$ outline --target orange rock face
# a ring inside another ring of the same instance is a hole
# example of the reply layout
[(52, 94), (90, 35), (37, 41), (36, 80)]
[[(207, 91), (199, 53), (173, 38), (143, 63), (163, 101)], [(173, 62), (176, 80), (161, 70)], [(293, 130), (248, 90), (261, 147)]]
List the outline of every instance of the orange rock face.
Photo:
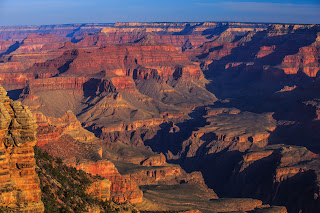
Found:
[(32, 95), (40, 91), (61, 90), (74, 90), (79, 92), (79, 93), (83, 92), (83, 84), (87, 82), (88, 80), (87, 78), (79, 77), (80, 78), (68, 77), (59, 77), (57, 78), (37, 79), (30, 80), (27, 88), (28, 94)]
[(13, 211), (26, 212), (44, 212), (44, 207), (41, 199), (41, 195), (39, 179), (35, 171), (36, 162), (35, 164), (33, 146), (36, 146), (36, 130), (37, 126), (30, 111), (19, 102), (14, 102), (6, 96), (6, 91), (0, 86), (0, 103), (1, 117), (0, 122), (1, 126), (0, 135), (1, 140), (0, 147), (1, 156), (0, 163), (0, 188), (1, 192), (0, 197), (0, 207)]
[(165, 164), (166, 162), (166, 158), (161, 152), (159, 156), (151, 157), (146, 159), (140, 163), (143, 166), (161, 166)]
[(110, 189), (111, 193), (111, 197), (114, 201), (122, 203), (126, 201), (130, 201), (132, 203), (136, 203), (142, 201), (143, 194), (134, 180), (121, 176), (117, 169), (115, 168), (114, 164), (108, 161), (102, 161), (98, 162), (93, 162), (83, 163), (72, 165), (77, 168), (87, 172), (93, 175), (98, 175), (102, 177), (106, 178), (111, 181), (111, 187)]
[(276, 46), (274, 45), (270, 46), (262, 46), (260, 49), (260, 50), (256, 56), (257, 58), (261, 58), (266, 56), (272, 53), (273, 53), (276, 48)]
[(294, 55), (289, 55), (284, 58), (281, 67), (287, 75), (288, 74), (297, 74), (299, 70), (300, 71), (301, 71), (310, 77), (316, 77), (317, 74), (320, 69), (319, 56), (319, 51), (320, 53), (319, 47), (313, 46), (307, 46), (309, 47), (304, 47), (300, 48), (298, 53)]
[(91, 195), (101, 200), (105, 201), (110, 199), (110, 190), (111, 182), (107, 179), (103, 179), (105, 180), (94, 181), (96, 182), (92, 183), (86, 191), (86, 193)]

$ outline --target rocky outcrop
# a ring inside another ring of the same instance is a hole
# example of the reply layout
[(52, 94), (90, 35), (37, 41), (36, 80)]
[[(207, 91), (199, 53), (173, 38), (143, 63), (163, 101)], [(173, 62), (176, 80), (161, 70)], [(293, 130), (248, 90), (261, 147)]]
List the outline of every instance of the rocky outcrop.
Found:
[(144, 166), (161, 166), (165, 164), (166, 162), (166, 157), (161, 153), (157, 156), (153, 156), (146, 159), (140, 162), (141, 165)]
[[(187, 140), (183, 142), (181, 155), (185, 155), (188, 157), (195, 157), (199, 151), (204, 146), (207, 154), (217, 153), (228, 147), (229, 149), (233, 150), (244, 151), (252, 146), (263, 146), (267, 145), (270, 134), (276, 127), (276, 123), (271, 114), (262, 115), (248, 112), (241, 112), (238, 109), (216, 108), (211, 109), (207, 107), (207, 118), (206, 120), (209, 124), (192, 133), (191, 137)], [(254, 121), (255, 125), (251, 125)]]
[[(187, 171), (201, 171), (210, 187), (214, 188), (218, 194), (223, 192), (225, 181), (229, 176), (238, 160), (247, 150), (253, 147), (263, 147), (267, 146), (270, 135), (276, 128), (276, 122), (269, 113), (263, 114), (244, 112), (234, 108), (206, 108), (204, 118), (203, 126), (193, 131), (188, 138), (178, 143), (176, 139), (172, 139), (172, 143), (176, 146), (180, 145), (181, 149), (177, 152), (174, 146), (169, 146), (169, 150), (166, 154), (167, 158), (180, 163)], [(170, 133), (178, 136), (178, 133)], [(252, 158), (258, 158), (253, 155)], [(218, 173), (213, 171), (220, 171)]]
[(320, 120), (320, 100), (318, 99), (314, 99), (309, 101), (307, 101), (303, 103), (307, 106), (311, 106), (315, 111), (315, 120)]
[[(278, 205), (285, 205), (289, 212), (299, 212), (297, 211), (312, 212), (316, 211), (319, 207), (319, 202), (318, 198), (319, 194), (319, 169), (317, 165), (319, 161), (319, 156), (302, 147), (279, 145), (275, 145), (262, 148), (257, 148), (249, 150), (244, 156), (238, 167), (235, 169), (229, 182), (227, 191), (232, 188), (233, 192), (229, 191), (233, 196), (237, 194), (245, 196), (250, 194), (271, 204)], [(294, 196), (296, 198), (294, 202), (291, 201)], [(247, 181), (253, 178), (252, 181)], [(257, 174), (260, 174), (258, 178)]]
[(111, 183), (108, 179), (104, 179), (102, 180), (98, 180), (92, 183), (86, 191), (86, 193), (91, 195), (99, 199), (100, 200), (105, 201), (110, 199), (110, 193)]
[[(252, 72), (252, 70), (259, 70), (265, 72), (265, 76), (271, 77), (275, 78), (282, 74), (279, 68), (286, 74), (295, 74), (303, 73), (308, 76), (315, 77), (319, 69), (318, 60), (318, 49), (319, 43), (317, 40), (319, 29), (319, 25), (270, 25), (268, 28), (258, 32), (251, 32), (247, 34), (240, 35), (236, 40), (234, 35), (226, 30), (211, 41), (206, 43), (198, 48), (192, 49), (187, 51), (188, 57), (193, 60), (201, 61), (205, 69), (216, 70), (229, 70), (222, 75), (229, 75), (239, 77), (236, 73), (240, 72), (244, 75), (248, 72)], [(256, 81), (263, 81), (257, 77)], [(232, 73), (229, 71), (235, 71)]]
[(102, 161), (98, 162), (93, 162), (79, 163), (73, 166), (84, 171), (93, 175), (98, 175), (102, 177), (106, 178), (111, 181), (111, 186), (110, 191), (112, 200), (118, 202), (123, 203), (127, 201), (134, 203), (141, 202), (143, 195), (142, 191), (139, 188), (137, 184), (134, 180), (125, 177), (120, 174), (114, 165), (114, 164), (109, 161)]
[(284, 58), (282, 64), (279, 66), (283, 69), (286, 74), (296, 74), (299, 72), (305, 73), (307, 76), (312, 77), (316, 77), (319, 70), (320, 70), (319, 55), (319, 51), (320, 53), (319, 47), (315, 46), (306, 46), (308, 47), (304, 47), (300, 48), (298, 53), (294, 55), (289, 55)]
[(36, 165), (35, 163), (33, 147), (36, 145), (36, 130), (37, 126), (30, 111), (19, 102), (10, 100), (6, 95), (6, 91), (0, 86), (0, 108), (1, 112), (0, 117), (0, 136), (1, 140), (0, 149), (1, 154), (0, 165), (1, 170), (0, 175), (0, 189), (1, 193), (0, 198), (1, 202), (0, 207), (8, 211), (31, 212), (43, 212), (44, 210), (43, 204), (41, 200), (41, 192), (39, 184), (39, 179), (35, 170)]

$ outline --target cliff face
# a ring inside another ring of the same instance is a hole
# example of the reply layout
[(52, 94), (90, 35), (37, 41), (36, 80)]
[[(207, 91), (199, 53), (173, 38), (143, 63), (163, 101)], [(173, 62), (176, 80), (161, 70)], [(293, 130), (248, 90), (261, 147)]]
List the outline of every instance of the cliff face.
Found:
[(100, 162), (89, 162), (81, 163), (74, 165), (77, 168), (87, 172), (93, 175), (98, 175), (102, 177), (106, 178), (111, 181), (111, 185), (110, 189), (111, 193), (111, 198), (116, 202), (123, 203), (127, 201), (133, 203), (137, 203), (142, 201), (143, 193), (139, 188), (136, 182), (130, 178), (121, 175), (116, 168), (114, 164), (108, 161), (102, 161)]
[(182, 54), (177, 51), (174, 46), (157, 43), (154, 43), (153, 37), (148, 37), (148, 36), (134, 44), (118, 45), (109, 45), (98, 49), (94, 49), (90, 52), (86, 52), (80, 49), (67, 51), (61, 57), (54, 60), (36, 64), (27, 72), (39, 72), (41, 68), (41, 73), (50, 73), (53, 75), (65, 73), (63, 75), (87, 75), (98, 74), (103, 71), (109, 76), (115, 75), (122, 76), (126, 75), (131, 76), (135, 79), (146, 79), (159, 76), (166, 78), (173, 75), (176, 71), (178, 77), (180, 75), (185, 76), (189, 76), (195, 79), (200, 79), (204, 77), (198, 65), (190, 61)]
[(316, 77), (319, 70), (320, 70), (319, 55), (319, 47), (320, 46), (317, 45), (313, 46), (309, 46), (300, 48), (298, 53), (294, 55), (290, 55), (285, 57), (282, 62), (280, 66), (284, 71), (287, 74), (296, 74), (299, 72), (305, 73), (307, 76), (312, 77)]
[[(274, 145), (261, 149), (251, 149), (244, 155), (242, 161), (240, 161), (239, 166), (235, 169), (229, 182), (227, 192), (234, 195), (238, 193), (244, 195), (253, 194), (263, 200), (269, 200), (268, 202), (276, 205), (281, 202), (286, 205), (289, 212), (296, 212), (302, 209), (307, 212), (317, 211), (319, 207), (319, 200), (317, 199), (319, 195), (319, 168), (317, 165), (319, 161), (319, 156), (302, 147)], [(246, 181), (253, 177), (257, 178), (253, 181)], [(293, 197), (297, 197), (293, 203), (291, 197)], [(262, 193), (262, 191), (269, 191), (266, 193)], [(229, 191), (232, 187), (233, 192)], [(257, 174), (260, 174), (259, 178)]]
[(0, 85), (0, 100), (1, 120), (0, 118), (1, 133), (0, 137), (1, 141), (0, 147), (1, 157), (0, 163), (1, 167), (0, 186), (1, 193), (0, 198), (1, 202), (0, 206), (6, 210), (26, 212), (43, 212), (44, 210), (43, 204), (41, 200), (41, 193), (39, 183), (39, 179), (35, 171), (36, 164), (35, 163), (33, 147), (36, 145), (36, 130), (37, 126), (30, 111), (19, 102), (13, 101), (8, 98), (5, 90)]

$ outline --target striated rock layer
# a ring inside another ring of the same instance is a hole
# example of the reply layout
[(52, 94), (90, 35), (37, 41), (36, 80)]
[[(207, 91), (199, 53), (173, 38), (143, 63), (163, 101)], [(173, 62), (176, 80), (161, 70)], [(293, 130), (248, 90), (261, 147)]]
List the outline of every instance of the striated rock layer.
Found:
[(0, 86), (0, 137), (1, 141), (0, 146), (0, 192), (0, 206), (5, 210), (17, 212), (44, 212), (44, 207), (41, 198), (41, 192), (39, 184), (39, 179), (35, 170), (36, 165), (34, 157), (34, 152), (33, 148), (36, 144), (36, 133), (37, 125), (30, 111), (19, 102), (10, 100), (6, 95), (6, 91)]

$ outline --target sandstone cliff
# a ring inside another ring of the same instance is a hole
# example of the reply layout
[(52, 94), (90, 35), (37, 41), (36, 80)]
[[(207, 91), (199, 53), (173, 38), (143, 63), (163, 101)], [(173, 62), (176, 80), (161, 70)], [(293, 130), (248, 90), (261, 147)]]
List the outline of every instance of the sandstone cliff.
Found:
[(1, 136), (0, 135), (1, 141), (0, 147), (1, 153), (1, 158), (0, 163), (1, 167), (0, 188), (1, 192), (0, 199), (0, 207), (7, 211), (32, 212), (44, 212), (44, 207), (41, 198), (41, 193), (39, 183), (39, 179), (35, 171), (36, 164), (35, 163), (33, 147), (36, 145), (36, 130), (37, 126), (30, 111), (19, 102), (10, 100), (7, 96), (7, 92), (0, 86), (0, 108), (1, 112), (0, 116)]

